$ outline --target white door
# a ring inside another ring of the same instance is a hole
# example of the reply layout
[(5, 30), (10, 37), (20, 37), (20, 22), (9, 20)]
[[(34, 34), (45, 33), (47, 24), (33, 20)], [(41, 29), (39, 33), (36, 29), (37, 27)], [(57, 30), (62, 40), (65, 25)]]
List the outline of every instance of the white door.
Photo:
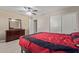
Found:
[(50, 16), (50, 32), (55, 33), (61, 33), (62, 29), (61, 28), (61, 16), (57, 15), (59, 16)]
[(33, 20), (34, 24), (34, 33), (37, 33), (37, 20)]
[(67, 34), (77, 31), (77, 27), (76, 18), (76, 14), (70, 13), (72, 14), (67, 14), (62, 16), (62, 33), (66, 33)]
[(37, 32), (37, 20), (31, 19), (29, 19), (29, 34), (33, 34)]
[(29, 19), (29, 34), (33, 34), (34, 32), (33, 24), (33, 20), (31, 19)]

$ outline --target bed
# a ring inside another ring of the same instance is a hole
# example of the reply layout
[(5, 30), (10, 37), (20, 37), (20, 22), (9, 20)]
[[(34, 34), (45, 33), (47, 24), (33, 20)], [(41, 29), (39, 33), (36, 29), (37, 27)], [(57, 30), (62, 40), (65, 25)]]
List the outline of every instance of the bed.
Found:
[(19, 39), (19, 45), (21, 46), (21, 50), (22, 54), (23, 52), (30, 53), (78, 53), (79, 51), (79, 32), (75, 32), (70, 34), (66, 34), (56, 33), (42, 32), (39, 32), (41, 33), (37, 33), (28, 35), (21, 36)]

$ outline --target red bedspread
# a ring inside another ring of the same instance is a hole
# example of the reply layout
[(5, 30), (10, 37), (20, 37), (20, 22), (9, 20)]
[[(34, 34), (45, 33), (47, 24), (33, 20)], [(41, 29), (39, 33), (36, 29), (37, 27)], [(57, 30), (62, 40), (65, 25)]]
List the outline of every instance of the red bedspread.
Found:
[[(67, 46), (75, 49), (77, 49), (79, 48), (75, 46), (76, 43), (77, 45), (79, 41), (78, 37), (77, 40), (73, 40), (72, 36), (64, 34), (54, 33), (42, 32), (43, 33), (39, 33), (31, 35), (31, 37), (41, 40), (46, 41), (44, 42), (49, 42), (55, 44)], [(64, 51), (58, 51), (52, 50), (51, 52), (48, 48), (44, 48), (37, 45), (27, 40), (22, 36), (21, 36), (19, 40), (19, 42), (20, 46), (21, 46), (25, 48), (34, 53), (51, 53), (56, 52), (54, 53), (59, 52), (66, 52)]]

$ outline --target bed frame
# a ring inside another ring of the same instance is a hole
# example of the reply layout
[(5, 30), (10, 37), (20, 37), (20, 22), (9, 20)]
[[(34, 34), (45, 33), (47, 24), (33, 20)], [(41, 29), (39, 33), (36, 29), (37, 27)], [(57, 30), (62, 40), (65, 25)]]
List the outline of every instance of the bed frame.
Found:
[[(27, 49), (26, 48), (21, 46), (21, 53), (33, 53)], [(78, 45), (77, 47), (79, 47)]]
[(33, 53), (27, 49), (26, 48), (21, 46), (21, 53)]

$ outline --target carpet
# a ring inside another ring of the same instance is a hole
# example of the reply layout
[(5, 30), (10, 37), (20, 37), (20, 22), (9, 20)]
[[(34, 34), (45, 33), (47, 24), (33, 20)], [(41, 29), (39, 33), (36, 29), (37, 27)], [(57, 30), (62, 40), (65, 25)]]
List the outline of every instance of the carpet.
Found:
[(20, 53), (21, 49), (19, 45), (19, 44), (18, 40), (13, 40), (15, 41), (7, 42), (3, 42), (1, 43), (0, 41), (0, 53)]

